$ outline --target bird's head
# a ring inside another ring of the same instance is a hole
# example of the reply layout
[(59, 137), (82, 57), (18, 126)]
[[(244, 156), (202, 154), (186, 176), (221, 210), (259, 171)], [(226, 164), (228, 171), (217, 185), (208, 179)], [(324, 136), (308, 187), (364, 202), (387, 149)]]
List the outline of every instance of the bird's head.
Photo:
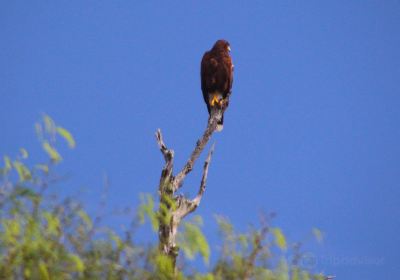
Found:
[(231, 50), (229, 42), (225, 40), (222, 39), (217, 41), (216, 42), (213, 47), (212, 50), (219, 51), (230, 52)]

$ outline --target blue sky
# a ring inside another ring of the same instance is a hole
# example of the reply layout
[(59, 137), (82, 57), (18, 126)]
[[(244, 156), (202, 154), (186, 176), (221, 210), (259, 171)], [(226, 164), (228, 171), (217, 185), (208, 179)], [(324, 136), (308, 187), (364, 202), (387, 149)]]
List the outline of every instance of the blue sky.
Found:
[[(400, 1), (380, 1), (202, 1), (195, 4), (188, 1), (155, 2), (151, 1), (79, 1), (3, 2), (0, 11), (0, 113), (1, 128), (0, 154), (16, 154), (21, 146), (29, 149), (33, 163), (45, 157), (34, 137), (33, 123), (45, 112), (73, 133), (77, 141), (77, 148), (71, 152), (64, 151), (64, 162), (61, 170), (72, 177), (60, 192), (86, 190), (82, 197), (90, 206), (99, 200), (104, 173), (108, 175), (111, 184), (108, 199), (110, 208), (137, 204), (139, 192), (155, 192), (163, 161), (154, 140), (154, 131), (161, 127), (167, 144), (176, 151), (176, 167), (181, 168), (205, 126), (207, 114), (201, 95), (199, 71), (202, 54), (219, 38), (230, 40), (235, 68), (235, 77), (230, 107), (226, 113), (224, 131), (213, 138), (216, 148), (210, 171), (207, 191), (198, 212), (205, 220), (207, 237), (214, 243), (215, 229), (213, 213), (225, 214), (238, 228), (245, 229), (247, 224), (256, 223), (259, 210), (278, 212), (276, 223), (292, 241), (305, 237), (313, 226), (325, 232), (325, 243), (317, 249), (317, 268), (343, 279), (390, 279), (400, 274), (400, 218), (400, 128), (400, 51)], [(187, 180), (183, 192), (194, 195), (201, 179), (198, 167)]]

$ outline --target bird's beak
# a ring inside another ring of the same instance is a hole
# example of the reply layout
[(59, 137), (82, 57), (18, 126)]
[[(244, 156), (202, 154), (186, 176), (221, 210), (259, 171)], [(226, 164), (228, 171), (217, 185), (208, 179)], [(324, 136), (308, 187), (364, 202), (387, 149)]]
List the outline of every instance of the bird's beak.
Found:
[(231, 51), (231, 47), (229, 45), (227, 48), (229, 52)]

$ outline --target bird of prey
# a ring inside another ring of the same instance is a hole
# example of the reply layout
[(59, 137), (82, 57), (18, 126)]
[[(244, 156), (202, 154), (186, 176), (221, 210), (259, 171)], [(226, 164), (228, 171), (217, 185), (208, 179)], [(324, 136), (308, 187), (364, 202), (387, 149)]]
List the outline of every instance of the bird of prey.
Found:
[(230, 44), (225, 40), (218, 40), (214, 45), (211, 50), (207, 51), (204, 55), (201, 62), (201, 87), (203, 95), (210, 116), (210, 118), (215, 111), (222, 110), (221, 118), (218, 120), (217, 131), (221, 131), (223, 127), (223, 113), (228, 105), (228, 101), (232, 86), (233, 78), (233, 66), (230, 54)]

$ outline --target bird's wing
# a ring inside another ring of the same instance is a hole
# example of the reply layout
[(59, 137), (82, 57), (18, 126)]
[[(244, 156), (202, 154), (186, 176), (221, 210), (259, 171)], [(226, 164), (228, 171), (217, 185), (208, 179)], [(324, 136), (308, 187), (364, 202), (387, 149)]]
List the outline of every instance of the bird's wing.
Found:
[(216, 82), (216, 77), (215, 77), (219, 64), (217, 60), (213, 56), (210, 52), (206, 52), (203, 57), (201, 64), (201, 85), (203, 93), (212, 91), (213, 86)]
[(226, 74), (226, 87), (224, 91), (224, 99), (228, 93), (230, 93), (232, 87), (233, 81), (233, 66), (231, 58), (228, 54), (225, 58), (224, 56), (224, 71)]

